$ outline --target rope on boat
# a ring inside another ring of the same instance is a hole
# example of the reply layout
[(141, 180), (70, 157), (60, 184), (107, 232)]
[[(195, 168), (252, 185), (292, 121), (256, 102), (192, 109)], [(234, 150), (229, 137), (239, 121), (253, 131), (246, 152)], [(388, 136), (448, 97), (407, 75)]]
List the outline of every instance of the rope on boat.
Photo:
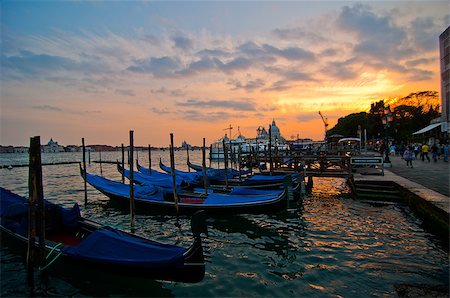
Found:
[[(47, 269), (62, 253), (61, 251), (55, 256), (54, 256), (52, 260), (43, 267), (41, 268), (40, 266), (39, 269), (41, 271)], [(50, 256), (58, 247), (62, 246), (62, 243), (59, 243), (53, 247), (47, 255), (45, 259), (47, 260)]]

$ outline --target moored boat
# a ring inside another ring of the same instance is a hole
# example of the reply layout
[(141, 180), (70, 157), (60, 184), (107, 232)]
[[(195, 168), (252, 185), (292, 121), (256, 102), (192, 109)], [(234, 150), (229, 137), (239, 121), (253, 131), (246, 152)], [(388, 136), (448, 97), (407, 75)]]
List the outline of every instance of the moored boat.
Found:
[[(153, 279), (186, 282), (197, 282), (203, 279), (205, 271), (204, 257), (200, 233), (206, 231), (205, 224), (192, 223), (194, 240), (191, 246), (187, 248), (176, 245), (166, 244), (148, 239), (91, 221), (81, 216), (79, 208), (76, 203), (72, 209), (67, 209), (45, 200), (45, 250), (50, 261), (47, 265), (49, 270), (55, 266), (60, 268), (66, 265), (96, 271), (121, 274)], [(22, 252), (26, 250), (28, 243), (28, 203), (27, 199), (0, 187), (0, 208), (1, 222), (0, 229), (2, 236), (2, 240), (14, 243), (11, 247), (20, 248)], [(38, 247), (37, 238), (33, 246)]]
[[(177, 202), (179, 213), (193, 213), (199, 210), (205, 210), (208, 214), (253, 213), (260, 213), (278, 211), (287, 207), (287, 198), (285, 190), (271, 191), (256, 195), (251, 194), (248, 190), (238, 188), (234, 192), (226, 193), (219, 193), (215, 192), (206, 194), (202, 194), (198, 192), (179, 193)], [(176, 210), (174, 196), (173, 192), (151, 185), (134, 185), (134, 199), (138, 210), (143, 207), (146, 212), (157, 212), (174, 213)], [(130, 185), (119, 182), (112, 181), (97, 175), (86, 173), (86, 181), (92, 186), (110, 198), (116, 201), (128, 204), (130, 199)]]

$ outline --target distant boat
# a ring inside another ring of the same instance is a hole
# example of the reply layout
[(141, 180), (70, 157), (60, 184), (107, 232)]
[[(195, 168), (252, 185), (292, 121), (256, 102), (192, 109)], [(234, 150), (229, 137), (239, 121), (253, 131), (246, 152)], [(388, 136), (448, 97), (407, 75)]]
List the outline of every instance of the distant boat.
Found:
[[(177, 245), (165, 244), (151, 240), (91, 221), (81, 217), (79, 208), (76, 203), (72, 209), (67, 209), (45, 200), (45, 248), (48, 259), (49, 270), (54, 266), (67, 268), (68, 264), (87, 270), (101, 271), (161, 280), (167, 280), (185, 282), (198, 282), (203, 279), (205, 271), (204, 257), (200, 233), (206, 231), (206, 225), (197, 223), (192, 224), (194, 241), (190, 247), (186, 248)], [(14, 244), (11, 248), (20, 248), (25, 251), (28, 243), (28, 203), (27, 199), (0, 187), (1, 225), (2, 242), (9, 241)], [(37, 239), (34, 246), (38, 246)], [(52, 262), (58, 263), (51, 266)]]
[(259, 126), (256, 131), (257, 133), (255, 138), (247, 138), (242, 135), (239, 126), (237, 137), (233, 140), (231, 132), (233, 128), (231, 125), (223, 130), (229, 130), (229, 138), (226, 133), (222, 138), (211, 144), (210, 156), (210, 160), (224, 160), (224, 143), (227, 148), (227, 156), (228, 160), (237, 160), (239, 153), (239, 147), (241, 152), (242, 157), (249, 155), (253, 152), (262, 152), (269, 149), (276, 151), (284, 151), (289, 149), (289, 146), (286, 141), (282, 136), (279, 128), (276, 124), (274, 118), (267, 131), (264, 126)]

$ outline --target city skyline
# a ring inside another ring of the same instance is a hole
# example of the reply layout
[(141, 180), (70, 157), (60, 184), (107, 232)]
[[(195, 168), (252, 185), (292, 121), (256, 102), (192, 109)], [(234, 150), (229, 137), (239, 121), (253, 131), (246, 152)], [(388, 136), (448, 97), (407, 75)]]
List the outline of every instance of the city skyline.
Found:
[(320, 111), (326, 116), (332, 128), (339, 118), (353, 112), (368, 111), (372, 102), (383, 99), (405, 96), (412, 92), (429, 90), (440, 91), (439, 55), (439, 36), (449, 25), (448, 3), (444, 1), (398, 2), (314, 2), (298, 1), (192, 2), (149, 2), (21, 2), (3, 1), (1, 5), (2, 46), (1, 65), (1, 145), (27, 146), (31, 136), (40, 135), (42, 141), (52, 138), (62, 144), (78, 144), (83, 136), (88, 143), (115, 145), (128, 142), (128, 131), (135, 130), (135, 145), (165, 147), (169, 144), (169, 133), (173, 132), (177, 145), (184, 140), (193, 145), (201, 144), (204, 136), (210, 144), (224, 135), (229, 124), (247, 137), (254, 137), (259, 126), (267, 127), (274, 119), (286, 139), (296, 136), (318, 140), (324, 135)]

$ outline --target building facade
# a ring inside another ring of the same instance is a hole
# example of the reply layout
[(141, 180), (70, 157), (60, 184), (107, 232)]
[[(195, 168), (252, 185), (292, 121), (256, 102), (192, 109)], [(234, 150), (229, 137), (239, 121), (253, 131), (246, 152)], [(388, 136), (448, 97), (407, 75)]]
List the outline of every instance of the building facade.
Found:
[(47, 144), (42, 146), (42, 152), (47, 153), (59, 152), (63, 152), (65, 151), (64, 147), (60, 145), (51, 138)]
[(441, 117), (441, 123), (442, 121), (441, 130), (443, 132), (450, 132), (450, 27), (446, 27), (448, 28), (439, 36), (440, 56), (441, 87), (441, 106), (442, 110)]

